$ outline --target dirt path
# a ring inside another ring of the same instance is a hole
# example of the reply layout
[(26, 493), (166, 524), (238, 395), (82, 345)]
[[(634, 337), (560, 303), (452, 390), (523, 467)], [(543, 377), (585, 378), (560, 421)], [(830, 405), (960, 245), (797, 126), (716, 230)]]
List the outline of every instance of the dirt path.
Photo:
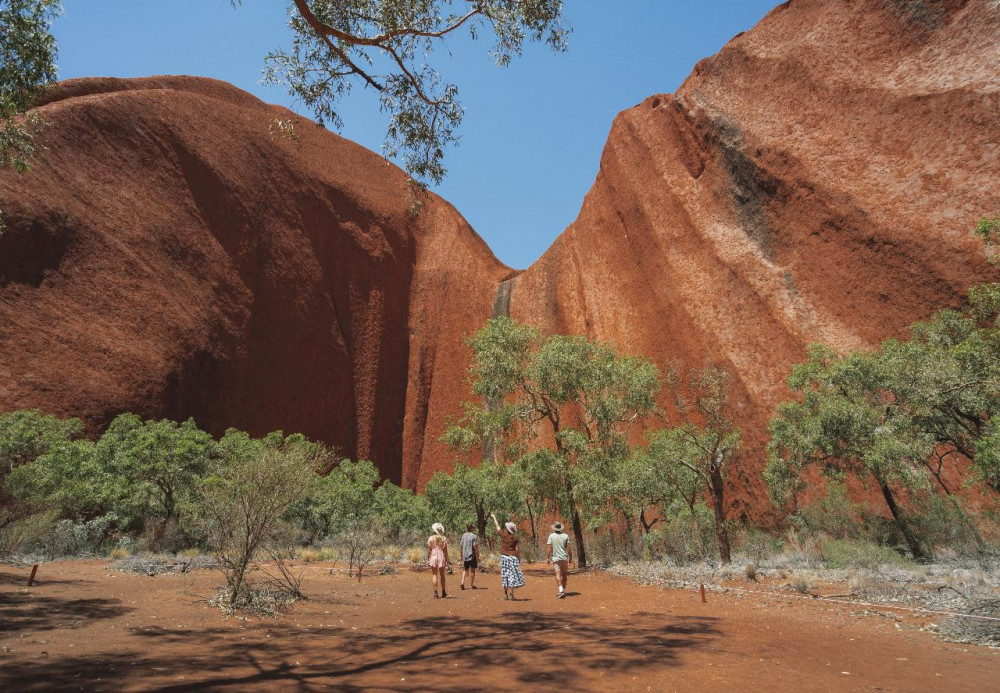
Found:
[(731, 690), (806, 691), (851, 690), (994, 690), (1000, 678), (1000, 651), (948, 644), (918, 629), (927, 619), (879, 617), (849, 607), (771, 596), (710, 596), (703, 606), (696, 593), (642, 587), (606, 575), (571, 577), (568, 599), (557, 600), (549, 573), (529, 567), (522, 602), (503, 602), (498, 575), (480, 575), (481, 590), (459, 592), (457, 579), (450, 582), (453, 598), (433, 600), (428, 575), (404, 570), (396, 576), (374, 576), (358, 583), (315, 563), (309, 567), (303, 587), (311, 598), (278, 620), (228, 620), (205, 602), (221, 578), (213, 571), (151, 578), (110, 572), (105, 561), (75, 561), (42, 565), (37, 585), (25, 590), (27, 571), (0, 565), (0, 690), (234, 690), (426, 690), (445, 691), (540, 690), (554, 686), (576, 690), (653, 691)]

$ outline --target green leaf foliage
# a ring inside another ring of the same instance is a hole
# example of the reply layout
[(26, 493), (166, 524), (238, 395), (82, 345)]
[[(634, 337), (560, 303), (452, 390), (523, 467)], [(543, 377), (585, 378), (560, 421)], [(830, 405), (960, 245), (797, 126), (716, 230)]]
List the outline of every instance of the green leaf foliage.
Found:
[(35, 151), (34, 134), (41, 123), (37, 118), (25, 118), (22, 114), (31, 107), (40, 90), (56, 79), (56, 46), (51, 31), (51, 23), (61, 10), (61, 3), (57, 0), (0, 0), (0, 115), (0, 169), (11, 167), (17, 170), (28, 170), (30, 157)]
[(294, 0), (288, 20), (294, 36), (290, 49), (273, 51), (267, 58), (265, 81), (287, 86), (291, 94), (314, 112), (321, 124), (328, 123), (339, 130), (342, 124), (338, 104), (357, 86), (376, 91), (382, 110), (390, 116), (384, 150), (389, 158), (401, 158), (405, 169), (420, 182), (440, 183), (446, 172), (443, 163), (445, 148), (458, 142), (458, 128), (464, 116), (456, 85), (445, 80), (432, 64), (446, 48), (446, 38), (461, 31), (475, 38), (488, 30), (496, 38), (491, 56), (500, 67), (520, 55), (525, 40), (545, 42), (556, 51), (565, 50), (567, 31), (561, 26), (562, 0), (480, 0), (459, 4), (446, 0)]
[[(584, 501), (589, 508), (604, 510), (607, 489), (604, 483), (613, 468), (629, 459), (629, 431), (653, 411), (661, 383), (660, 371), (647, 359), (619, 354), (612, 346), (580, 336), (554, 335), (543, 340), (535, 330), (505, 317), (493, 318), (468, 341), (475, 353), (469, 371), (473, 391), (480, 399), (464, 404), (464, 417), (444, 434), (443, 441), (455, 448), (467, 452), (481, 445), (486, 469), (500, 469), (499, 465), (513, 465), (517, 472), (520, 503), (534, 526), (534, 518), (546, 509), (562, 513), (572, 520), (582, 566), (586, 563), (579, 504)], [(502, 506), (486, 508), (498, 512)], [(475, 492), (477, 499), (486, 492)], [(498, 485), (492, 493), (501, 493)]]

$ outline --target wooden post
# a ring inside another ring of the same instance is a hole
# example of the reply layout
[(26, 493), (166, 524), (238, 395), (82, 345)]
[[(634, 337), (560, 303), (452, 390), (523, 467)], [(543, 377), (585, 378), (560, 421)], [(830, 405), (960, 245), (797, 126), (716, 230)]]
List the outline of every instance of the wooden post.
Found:
[(27, 582), (27, 587), (32, 587), (33, 583), (35, 579), (38, 567), (38, 564), (34, 564)]
[(707, 603), (706, 594), (705, 588), (703, 583), (700, 583), (700, 594), (701, 602), (703, 603)]

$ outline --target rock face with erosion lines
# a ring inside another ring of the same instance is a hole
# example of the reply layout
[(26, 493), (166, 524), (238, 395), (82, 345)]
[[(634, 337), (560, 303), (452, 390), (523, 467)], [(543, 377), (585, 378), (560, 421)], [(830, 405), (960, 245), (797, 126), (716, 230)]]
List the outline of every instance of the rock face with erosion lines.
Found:
[[(1000, 5), (990, 0), (793, 0), (698, 66), (676, 94), (654, 96), (615, 119), (597, 177), (577, 219), (534, 266), (519, 274), (502, 265), (455, 210), (433, 194), (414, 217), (404, 175), (375, 154), (226, 85), (195, 78), (68, 81), (53, 89), (38, 112), (52, 124), (43, 137), (48, 150), (28, 175), (0, 174), (0, 202), (9, 229), (0, 239), (0, 411), (31, 406), (84, 417), (95, 431), (119, 411), (196, 420), (215, 434), (232, 425), (259, 434), (279, 427), (324, 440), (351, 457), (370, 457), (388, 478), (417, 487), (453, 460), (438, 438), (468, 392), (466, 338), (492, 315), (507, 313), (546, 332), (584, 333), (653, 358), (659, 365), (725, 363), (736, 373), (748, 451), (731, 477), (733, 509), (756, 514), (765, 503), (759, 472), (764, 429), (790, 370), (811, 342), (825, 341), (841, 349), (873, 345), (942, 307), (959, 305), (967, 287), (997, 277), (970, 231), (977, 218), (1000, 210)], [(279, 133), (275, 120), (296, 120), (294, 140)]]

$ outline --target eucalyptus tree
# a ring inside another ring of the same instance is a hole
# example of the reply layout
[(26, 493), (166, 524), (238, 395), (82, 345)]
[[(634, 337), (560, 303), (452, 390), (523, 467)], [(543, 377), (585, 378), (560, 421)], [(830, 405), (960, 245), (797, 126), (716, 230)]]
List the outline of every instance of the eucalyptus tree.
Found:
[(611, 346), (579, 336), (554, 335), (543, 340), (536, 331), (505, 317), (493, 318), (469, 340), (475, 354), (469, 371), (476, 400), (465, 404), (464, 419), (448, 430), (443, 439), (450, 444), (467, 448), (474, 443), (492, 443), (496, 456), (533, 469), (535, 477), (543, 481), (554, 505), (570, 517), (581, 566), (586, 566), (586, 552), (576, 482), (610, 464), (622, 463), (630, 453), (628, 438), (631, 428), (654, 410), (661, 379), (658, 369), (646, 359), (618, 354)]
[(1000, 436), (992, 416), (1000, 406), (1000, 335), (995, 324), (1000, 311), (1000, 285), (985, 285), (971, 289), (967, 306), (960, 310), (941, 310), (926, 321), (913, 324), (909, 340), (888, 340), (875, 351), (854, 350), (842, 356), (823, 344), (810, 347), (808, 361), (794, 368), (788, 383), (799, 399), (780, 404), (770, 426), (769, 463), (765, 474), (776, 502), (783, 503), (803, 486), (803, 472), (807, 466), (817, 466), (831, 476), (849, 475), (876, 483), (889, 511), (914, 557), (923, 558), (928, 551), (913, 532), (893, 488), (894, 483), (912, 489), (933, 484), (961, 512), (948, 481), (967, 466), (971, 473), (966, 482), (980, 482), (987, 488), (1000, 489)]
[(72, 449), (72, 460), (80, 461), (79, 446), (89, 444), (81, 440), (84, 430), (83, 422), (75, 418), (64, 419), (36, 410), (20, 410), (0, 415), (0, 529), (55, 506), (50, 492), (60, 486), (62, 479), (55, 475), (39, 472), (50, 468), (52, 464), (34, 465), (39, 459), (66, 462), (70, 455), (60, 455), (59, 451)]
[[(400, 158), (405, 169), (419, 184), (439, 183), (446, 173), (443, 163), (445, 149), (459, 140), (458, 129), (465, 114), (457, 86), (443, 77), (430, 63), (445, 59), (451, 50), (448, 40), (463, 34), (473, 39), (490, 34), (494, 41), (489, 55), (502, 68), (521, 55), (526, 41), (543, 42), (557, 52), (566, 50), (568, 30), (563, 24), (563, 0), (290, 0), (288, 22), (293, 34), (291, 45), (266, 55), (264, 81), (284, 86), (323, 123), (341, 128), (340, 102), (358, 87), (376, 92), (381, 110), (390, 116), (383, 150), (389, 158)], [(51, 31), (52, 20), (61, 11), (61, 0), (0, 0), (0, 165), (24, 169), (34, 149), (32, 134), (38, 121), (21, 116), (33, 103), (40, 87), (56, 79), (56, 44)], [(243, 0), (230, 0), (237, 7)]]
[(474, 39), (489, 33), (495, 38), (490, 57), (502, 67), (521, 54), (525, 41), (544, 42), (557, 52), (565, 51), (568, 31), (562, 24), (563, 0), (292, 0), (289, 24), (294, 36), (290, 48), (277, 50), (266, 57), (265, 79), (271, 83), (285, 85), (319, 120), (340, 128), (339, 102), (357, 87), (374, 90), (389, 121), (384, 149), (389, 158), (401, 157), (405, 169), (419, 181), (438, 183), (445, 177), (444, 148), (459, 141), (457, 131), (464, 115), (457, 86), (444, 78), (431, 64), (449, 50), (448, 40), (462, 33)]
[(523, 504), (522, 490), (509, 466), (485, 459), (478, 467), (472, 467), (458, 462), (450, 474), (439, 470), (425, 485), (425, 493), (433, 520), (442, 522), (448, 531), (455, 532), (469, 524), (475, 524), (480, 535), (486, 537), (488, 514), (492, 511), (508, 517), (515, 516)]
[(725, 476), (740, 452), (741, 434), (735, 422), (739, 403), (733, 392), (730, 372), (724, 367), (710, 366), (700, 370), (686, 370), (675, 367), (668, 372), (668, 387), (680, 420), (679, 425), (653, 433), (644, 461), (660, 495), (669, 500), (668, 493), (684, 501), (692, 515), (696, 527), (700, 527), (696, 510), (698, 499), (708, 492), (715, 520), (715, 533), (720, 559), (725, 564), (731, 563), (731, 550), (725, 496)]
[(180, 423), (165, 419), (144, 421), (136, 415), (128, 413), (117, 416), (98, 441), (96, 448), (97, 465), (104, 477), (105, 493), (109, 499), (109, 506), (134, 523), (154, 520), (166, 526), (179, 519), (180, 515), (192, 508), (198, 483), (210, 470), (212, 458), (216, 453), (215, 442), (211, 435), (198, 428), (192, 418)]
[(921, 443), (904, 434), (909, 423), (894, 403), (890, 373), (876, 353), (853, 351), (841, 357), (832, 348), (814, 344), (809, 351), (809, 361), (795, 367), (788, 381), (789, 388), (800, 396), (800, 400), (780, 403), (769, 427), (768, 465), (764, 473), (773, 497), (780, 504), (803, 488), (806, 482), (803, 473), (807, 466), (816, 465), (834, 479), (852, 474), (863, 483), (874, 481), (914, 558), (924, 558), (926, 551), (912, 531), (900, 507), (892, 486), (895, 482), (911, 488), (920, 480), (919, 460), (922, 456)]
[(29, 169), (29, 157), (35, 152), (34, 134), (42, 122), (36, 117), (25, 117), (24, 113), (32, 106), (42, 88), (56, 79), (56, 45), (51, 30), (52, 21), (61, 10), (60, 0), (0, 0), (0, 169), (11, 168), (22, 171)]

